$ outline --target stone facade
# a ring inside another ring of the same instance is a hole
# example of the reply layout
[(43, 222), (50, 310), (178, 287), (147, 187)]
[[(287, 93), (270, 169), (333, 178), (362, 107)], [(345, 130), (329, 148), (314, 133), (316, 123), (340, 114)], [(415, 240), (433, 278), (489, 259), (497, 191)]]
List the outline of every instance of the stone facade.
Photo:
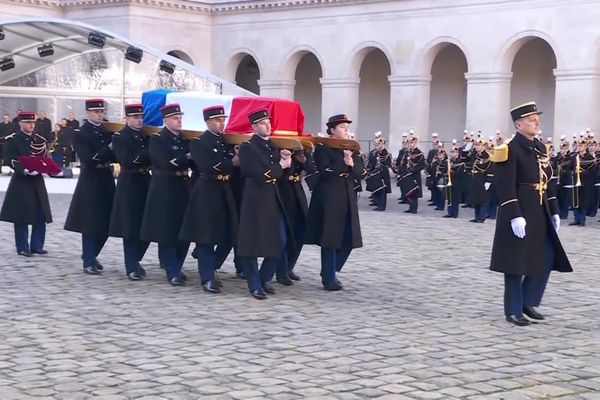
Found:
[(20, 1), (0, 0), (0, 4), (9, 19), (35, 15), (73, 19), (96, 25), (166, 51), (176, 51), (214, 74), (266, 95), (299, 99), (307, 114), (307, 131), (323, 130), (323, 121), (331, 114), (345, 112), (355, 119), (353, 127), (360, 139), (371, 139), (373, 131), (380, 130), (390, 137), (392, 148), (397, 147), (401, 132), (413, 129), (424, 139), (434, 130), (444, 139), (460, 138), (464, 129), (493, 136), (498, 128), (507, 136), (511, 130), (507, 109), (511, 106), (534, 99), (545, 113), (542, 120), (545, 135), (569, 135), (587, 128), (598, 129), (600, 122), (598, 80), (599, 75), (600, 3), (588, 0), (570, 1), (529, 0), (505, 1), (479, 0), (370, 0), (225, 1), (139, 0)]

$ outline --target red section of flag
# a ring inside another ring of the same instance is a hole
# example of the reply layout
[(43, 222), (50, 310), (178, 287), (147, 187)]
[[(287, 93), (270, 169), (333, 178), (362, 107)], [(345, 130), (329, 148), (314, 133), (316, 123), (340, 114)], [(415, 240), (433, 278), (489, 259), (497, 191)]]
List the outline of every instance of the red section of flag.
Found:
[[(228, 123), (225, 129), (225, 133), (252, 133), (252, 128), (247, 115), (262, 109), (267, 109), (269, 113), (273, 131), (294, 132), (298, 135), (305, 136), (303, 131), (304, 127), (304, 115), (301, 107), (298, 102), (278, 98), (258, 97), (235, 97), (233, 101)], [(286, 136), (291, 135), (287, 132)]]

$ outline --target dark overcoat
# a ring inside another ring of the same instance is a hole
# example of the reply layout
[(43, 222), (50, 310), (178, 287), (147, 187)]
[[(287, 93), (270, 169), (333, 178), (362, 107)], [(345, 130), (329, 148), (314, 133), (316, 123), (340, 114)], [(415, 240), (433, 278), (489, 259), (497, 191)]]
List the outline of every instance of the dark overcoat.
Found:
[(229, 146), (225, 144), (223, 136), (206, 131), (202, 136), (191, 141), (189, 146), (197, 171), (197, 178), (194, 184), (183, 222), (180, 234), (181, 240), (209, 245), (225, 244), (230, 240), (235, 241), (237, 235), (238, 223), (236, 204), (231, 185), (231, 174), (234, 168), (232, 162), (233, 154)]
[(190, 187), (189, 169), (194, 167), (193, 161), (185, 156), (189, 151), (189, 141), (185, 140), (181, 134), (174, 134), (165, 127), (161, 131), (150, 138), (149, 147), (149, 152), (152, 168), (152, 174), (142, 221), (141, 236), (142, 240), (164, 244), (173, 244), (177, 243), (189, 197)]
[(65, 222), (65, 229), (71, 231), (103, 237), (108, 235), (109, 226), (114, 198), (115, 184), (111, 163), (116, 162), (115, 155), (109, 146), (112, 139), (112, 134), (101, 127), (86, 121), (79, 130), (75, 130), (73, 141), (73, 146), (79, 158), (81, 170)]
[(43, 175), (30, 176), (25, 174), (23, 165), (18, 160), (18, 156), (24, 156), (31, 155), (31, 144), (33, 143), (36, 147), (42, 145), (47, 144), (46, 139), (39, 135), (35, 134), (31, 136), (19, 131), (11, 135), (7, 136), (4, 146), (4, 164), (12, 168), (14, 172), (9, 183), (4, 199), (0, 213), (0, 220), (20, 224), (26, 224), (31, 225), (35, 223), (39, 204), (43, 212), (46, 223), (52, 222), (52, 218), (47, 191), (45, 185)]
[[(553, 269), (562, 272), (571, 272), (572, 268), (555, 230), (552, 225), (551, 216), (558, 213), (558, 202), (552, 185), (543, 194), (540, 202), (540, 192), (533, 186), (540, 181), (539, 162), (542, 162), (544, 174), (542, 176), (544, 184), (552, 177), (552, 171), (547, 160), (545, 145), (536, 139), (531, 141), (518, 132), (508, 145), (508, 160), (496, 163), (495, 178), (500, 204), (496, 222), (490, 269), (498, 272), (530, 276), (538, 276), (544, 273), (546, 265), (546, 240), (549, 235), (554, 249), (554, 258)], [(514, 235), (511, 226), (511, 220), (522, 216), (526, 221), (526, 236), (521, 239)]]
[(142, 221), (145, 206), (151, 177), (149, 171), (150, 167), (149, 144), (149, 137), (141, 131), (137, 131), (127, 126), (120, 132), (115, 133), (113, 140), (113, 150), (121, 167), (118, 177), (109, 232), (111, 236), (135, 240), (139, 240)]
[(239, 155), (242, 175), (244, 179), (243, 193), (240, 214), (240, 220), (237, 249), (238, 256), (255, 257), (279, 257), (282, 246), (280, 236), (280, 219), (282, 215), (286, 223), (287, 237), (287, 245), (294, 247), (294, 238), (290, 228), (290, 224), (278, 188), (277, 181), (283, 177), (283, 170), (280, 164), (280, 150), (272, 145), (270, 141), (264, 139), (255, 134), (250, 140), (240, 146)]
[(345, 164), (343, 150), (332, 148), (320, 143), (315, 150), (315, 161), (320, 174), (320, 178), (312, 195), (308, 212), (305, 239), (305, 244), (315, 244), (322, 247), (338, 249), (342, 247), (346, 217), (350, 216), (352, 243), (353, 248), (362, 247), (362, 240), (356, 195), (353, 189), (353, 176), (361, 180), (365, 178), (367, 174), (363, 161), (358, 152), (354, 152), (352, 156), (355, 165), (351, 168)]

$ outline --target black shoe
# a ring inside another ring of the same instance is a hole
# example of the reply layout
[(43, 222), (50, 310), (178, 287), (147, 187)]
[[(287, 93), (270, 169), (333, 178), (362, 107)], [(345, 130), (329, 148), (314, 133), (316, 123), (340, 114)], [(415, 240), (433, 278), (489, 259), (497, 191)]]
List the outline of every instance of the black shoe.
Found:
[(180, 278), (183, 282), (187, 282), (188, 280), (188, 279), (187, 275), (182, 272), (180, 274)]
[(474, 218), (468, 221), (474, 223), (478, 222), (478, 220)]
[(127, 275), (128, 279), (132, 281), (138, 281), (142, 280), (141, 276), (139, 275), (138, 271), (135, 271), (128, 274)]
[(196, 259), (197, 261), (198, 257), (198, 248), (196, 247), (191, 253), (192, 258)]
[(460, 207), (463, 208), (471, 208), (471, 205), (467, 204), (464, 204)]
[(252, 291), (250, 292), (251, 296), (258, 300), (264, 300), (268, 298), (267, 294), (261, 289), (256, 289), (258, 290)]
[(337, 280), (329, 283), (323, 283), (323, 286), (326, 291), (339, 291), (343, 289), (343, 287)]
[(48, 251), (44, 250), (45, 249), (42, 249), (38, 250), (31, 250), (31, 253), (34, 254), (38, 254), (43, 255), (48, 254)]
[(93, 275), (97, 275), (101, 274), (101, 271), (95, 266), (86, 266), (88, 267), (83, 267), (83, 272), (87, 274)]
[(524, 306), (523, 311), (526, 315), (532, 319), (537, 320), (545, 320), (545, 317), (537, 311), (534, 307), (530, 306)]
[(496, 216), (489, 216), (488, 219), (493, 220), (497, 219), (496, 218)]
[(449, 214), (445, 215), (443, 215), (443, 218), (452, 218), (453, 216)]
[(217, 286), (216, 282), (212, 280), (210, 280), (203, 284), (202, 283), (203, 290), (208, 293), (214, 294), (218, 294), (221, 293), (221, 289)]
[(484, 223), (485, 221), (485, 219), (481, 219), (476, 221), (478, 223)]
[(169, 280), (169, 284), (172, 286), (185, 286), (185, 281), (180, 277), (174, 277)]
[(407, 213), (411, 213), (416, 214), (417, 212), (418, 211), (414, 211), (409, 209), (403, 212)]
[(145, 269), (140, 266), (139, 266), (137, 271), (137, 275), (142, 279), (146, 279), (147, 275)]
[(437, 207), (433, 210), (444, 210), (444, 208), (442, 207)]
[(28, 251), (24, 250), (20, 251), (18, 251), (17, 254), (21, 256), (28, 257), (32, 257), (32, 253)]
[(104, 269), (103, 265), (98, 262), (97, 262), (95, 266), (97, 270), (102, 271)]
[(526, 326), (530, 324), (531, 323), (529, 320), (522, 316), (518, 316), (513, 314), (513, 315), (506, 316), (506, 321), (518, 326)]
[(285, 286), (290, 286), (294, 284), (292, 280), (288, 277), (284, 277), (282, 278), (277, 278), (276, 281), (281, 284)]
[(292, 271), (291, 270), (288, 274), (288, 277), (292, 280), (296, 281), (300, 281), (302, 279), (299, 276)]
[(580, 223), (576, 221), (572, 221), (574, 222), (569, 223), (569, 226), (576, 226), (580, 225)]
[(273, 295), (276, 293), (274, 288), (272, 287), (271, 283), (267, 282), (266, 281), (263, 285), (263, 291), (267, 293)]

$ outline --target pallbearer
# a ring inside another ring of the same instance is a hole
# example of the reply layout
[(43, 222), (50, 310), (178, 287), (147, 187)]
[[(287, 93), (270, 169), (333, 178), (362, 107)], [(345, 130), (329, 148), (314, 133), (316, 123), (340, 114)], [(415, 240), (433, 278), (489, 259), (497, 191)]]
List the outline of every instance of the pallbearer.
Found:
[(152, 166), (152, 175), (142, 221), (141, 234), (141, 240), (158, 243), (158, 250), (160, 262), (165, 268), (168, 282), (173, 286), (181, 286), (185, 284), (186, 277), (181, 270), (189, 248), (189, 242), (180, 240), (179, 236), (189, 196), (189, 170), (194, 167), (189, 150), (189, 143), (184, 138), (180, 131), (182, 126), (182, 113), (179, 104), (174, 103), (163, 106), (160, 110), (163, 117), (164, 128), (160, 132), (152, 136), (149, 143), (149, 153)]
[[(19, 127), (17, 131), (7, 136), (4, 145), (4, 164), (8, 166), (14, 171), (6, 192), (0, 213), (0, 220), (14, 223), (14, 230), (17, 254), (30, 258), (34, 254), (46, 254), (47, 252), (44, 248), (46, 224), (52, 222), (52, 218), (48, 196), (43, 178), (38, 171), (31, 171), (24, 167), (18, 157), (23, 156), (29, 156), (33, 155), (47, 157), (47, 142), (45, 138), (34, 133), (35, 113), (21, 111), (17, 117)], [(29, 230), (28, 225), (32, 225), (31, 240), (29, 240)]]
[[(344, 150), (330, 147), (324, 144), (319, 144), (315, 150), (315, 161), (320, 172), (320, 177), (311, 199), (307, 220), (306, 244), (315, 244), (321, 246), (321, 279), (325, 290), (333, 291), (342, 290), (342, 285), (336, 277), (336, 273), (341, 271), (353, 248), (362, 247), (362, 241), (356, 196), (353, 187), (352, 176), (362, 179), (366, 178), (367, 172), (358, 151)], [(331, 116), (327, 122), (328, 134), (333, 138), (346, 138), (348, 134), (348, 127), (351, 122), (345, 114)]]
[[(262, 300), (275, 292), (270, 282), (282, 260), (287, 245), (293, 246), (293, 237), (289, 229), (290, 225), (278, 190), (277, 181), (283, 177), (284, 170), (290, 168), (292, 160), (290, 151), (276, 149), (269, 140), (271, 132), (270, 116), (266, 108), (249, 113), (249, 117), (254, 133), (249, 141), (241, 145), (239, 155), (242, 175), (245, 179), (240, 216), (240, 223), (237, 249), (245, 268), (249, 291), (254, 298)], [(259, 271), (257, 257), (264, 258)]]
[(237, 235), (238, 219), (235, 202), (230, 182), (231, 174), (235, 165), (239, 165), (239, 159), (236, 154), (232, 157), (223, 137), (226, 116), (223, 106), (214, 106), (203, 109), (203, 113), (207, 128), (203, 135), (190, 142), (190, 151), (198, 172), (198, 178), (195, 182), (183, 221), (180, 237), (182, 241), (195, 242), (198, 256), (198, 265), (203, 291), (214, 294), (221, 292), (220, 283), (216, 278), (216, 271), (221, 260), (227, 257), (233, 246), (234, 239)]
[(107, 239), (115, 189), (112, 165), (116, 160), (111, 144), (112, 134), (103, 128), (105, 102), (101, 99), (90, 99), (85, 102), (88, 120), (82, 124), (80, 129), (76, 129), (73, 138), (73, 146), (79, 158), (81, 171), (66, 219), (65, 229), (71, 231), (82, 233), (82, 249), (83, 271), (88, 274), (96, 275), (101, 273), (103, 266), (96, 260)]
[(147, 272), (140, 266), (139, 262), (145, 254), (150, 242), (140, 240), (140, 230), (150, 182), (150, 174), (149, 137), (142, 131), (143, 121), (143, 104), (130, 104), (125, 106), (126, 127), (113, 135), (113, 150), (121, 167), (118, 178), (109, 232), (110, 236), (123, 238), (124, 257), (126, 273), (129, 279), (133, 281), (144, 279)]

